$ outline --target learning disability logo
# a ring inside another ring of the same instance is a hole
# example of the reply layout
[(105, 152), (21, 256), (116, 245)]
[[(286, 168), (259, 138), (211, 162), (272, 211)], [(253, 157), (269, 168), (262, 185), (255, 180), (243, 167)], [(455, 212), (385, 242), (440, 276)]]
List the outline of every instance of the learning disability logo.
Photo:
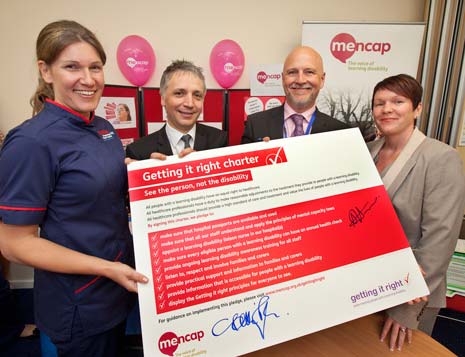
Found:
[(347, 59), (353, 56), (354, 52), (378, 52), (382, 55), (391, 50), (391, 43), (387, 42), (357, 42), (354, 37), (350, 34), (346, 33), (339, 33), (331, 40), (330, 47), (331, 52), (333, 56), (343, 63), (346, 63)]

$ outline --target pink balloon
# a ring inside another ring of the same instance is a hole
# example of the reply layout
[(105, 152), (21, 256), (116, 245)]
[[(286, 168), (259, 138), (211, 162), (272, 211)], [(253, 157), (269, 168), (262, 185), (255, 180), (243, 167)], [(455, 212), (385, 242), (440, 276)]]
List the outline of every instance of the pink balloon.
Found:
[(243, 72), (245, 59), (244, 58), (244, 54), (239, 44), (232, 40), (227, 39), (219, 42), (212, 49), (210, 56), (210, 68), (215, 79), (221, 87), (227, 89), (233, 86), (240, 78)]
[(150, 79), (154, 71), (156, 61), (154, 52), (148, 41), (141, 37), (136, 35), (132, 35), (124, 38), (117, 47), (117, 61), (120, 70), (129, 82), (136, 86), (142, 86)]

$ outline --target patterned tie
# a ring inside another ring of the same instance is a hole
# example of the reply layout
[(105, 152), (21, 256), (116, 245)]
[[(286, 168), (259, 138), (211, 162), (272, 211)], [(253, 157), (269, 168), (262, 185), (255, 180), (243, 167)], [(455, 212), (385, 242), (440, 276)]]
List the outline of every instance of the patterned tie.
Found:
[(191, 136), (188, 134), (186, 134), (181, 137), (181, 141), (185, 142), (184, 143), (184, 149), (192, 147), (190, 145), (190, 140)]
[(292, 137), (304, 135), (303, 124), (304, 118), (302, 115), (298, 114), (294, 114), (290, 116), (295, 125), (295, 128), (292, 134), (291, 135)]

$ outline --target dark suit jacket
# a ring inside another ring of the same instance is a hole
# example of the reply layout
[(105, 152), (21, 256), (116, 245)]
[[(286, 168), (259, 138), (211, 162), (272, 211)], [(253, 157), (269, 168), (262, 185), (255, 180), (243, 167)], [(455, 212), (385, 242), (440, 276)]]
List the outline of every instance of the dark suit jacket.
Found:
[[(265, 111), (252, 114), (247, 117), (247, 119), (241, 141), (242, 144), (260, 141), (267, 136), (271, 139), (278, 139), (283, 138), (284, 112), (284, 105), (279, 106)], [(321, 112), (316, 109), (316, 117), (311, 130), (312, 134), (349, 128), (348, 125)]]
[[(126, 147), (126, 156), (138, 160), (149, 159), (151, 153), (156, 152), (168, 155), (173, 155), (170, 143), (166, 131), (166, 123), (160, 130), (150, 134), (132, 143)], [(205, 125), (197, 123), (194, 145), (194, 150), (199, 151), (223, 147), (228, 146), (228, 139), (227, 132)]]

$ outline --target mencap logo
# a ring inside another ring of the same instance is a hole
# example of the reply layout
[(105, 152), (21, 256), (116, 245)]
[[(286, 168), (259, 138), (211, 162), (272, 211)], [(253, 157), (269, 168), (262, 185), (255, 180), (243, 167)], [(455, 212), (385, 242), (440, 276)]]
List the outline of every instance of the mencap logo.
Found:
[(178, 336), (173, 332), (166, 332), (159, 338), (158, 345), (160, 351), (164, 354), (172, 357), (174, 353), (177, 349), (180, 344), (197, 340), (200, 341), (204, 336), (204, 332), (202, 331), (195, 332), (189, 333), (183, 336)]
[(150, 63), (147, 61), (138, 61), (131, 57), (128, 57), (126, 60), (126, 65), (131, 68), (133, 68), (137, 65), (140, 64), (144, 65), (148, 65)]
[(264, 84), (267, 79), (275, 79), (279, 80), (281, 78), (281, 74), (280, 73), (272, 74), (269, 75), (265, 73), (267, 72), (261, 71), (257, 73), (257, 79), (260, 83)]
[(126, 63), (128, 67), (132, 68), (136, 66), (137, 62), (134, 58), (130, 57), (129, 56), (126, 60)]
[(343, 63), (346, 63), (346, 60), (350, 58), (354, 53), (358, 51), (367, 52), (379, 52), (383, 55), (391, 50), (391, 44), (388, 42), (384, 43), (380, 42), (357, 42), (354, 37), (350, 34), (346, 33), (338, 33), (332, 40), (330, 44), (330, 48), (332, 55)]
[(242, 65), (234, 66), (232, 63), (228, 62), (229, 63), (225, 63), (223, 67), (225, 72), (228, 73), (230, 73), (234, 71), (235, 70), (241, 70), (243, 66)]

